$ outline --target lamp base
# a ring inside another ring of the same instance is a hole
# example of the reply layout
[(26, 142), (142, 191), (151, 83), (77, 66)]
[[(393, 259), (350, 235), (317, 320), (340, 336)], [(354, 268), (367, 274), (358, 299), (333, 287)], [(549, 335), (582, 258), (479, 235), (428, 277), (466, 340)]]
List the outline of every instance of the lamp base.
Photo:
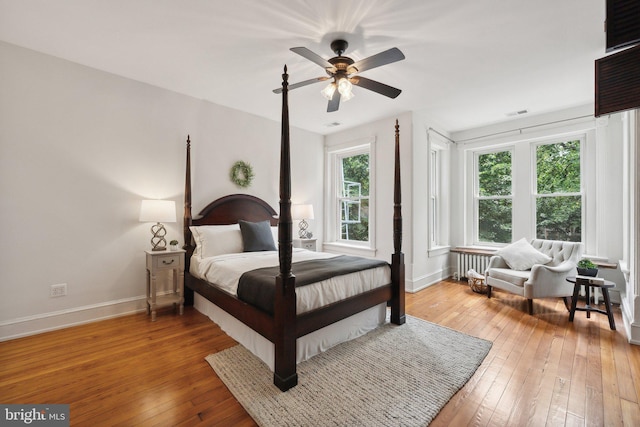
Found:
[(166, 234), (166, 230), (163, 224), (159, 223), (152, 226), (151, 229), (153, 236), (151, 240), (152, 247), (152, 251), (166, 251), (166, 240), (163, 238)]
[(299, 221), (299, 236), (301, 239), (305, 239), (308, 233), (307, 232), (308, 226), (309, 226), (307, 222), (303, 219)]

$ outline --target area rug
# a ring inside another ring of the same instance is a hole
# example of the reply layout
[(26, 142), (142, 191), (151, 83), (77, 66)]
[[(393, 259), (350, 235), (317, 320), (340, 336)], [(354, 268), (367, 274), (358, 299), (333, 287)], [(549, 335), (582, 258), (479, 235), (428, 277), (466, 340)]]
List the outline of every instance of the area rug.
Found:
[(388, 323), (357, 339), (341, 344), (298, 365), (298, 385), (286, 392), (281, 392), (273, 383), (273, 374), (263, 362), (239, 345), (208, 356), (206, 360), (257, 424), (263, 426), (427, 426), (449, 400), (471, 377), (488, 353), (492, 345), (489, 341), (477, 338), (412, 317), (408, 315), (406, 324), (399, 326)]

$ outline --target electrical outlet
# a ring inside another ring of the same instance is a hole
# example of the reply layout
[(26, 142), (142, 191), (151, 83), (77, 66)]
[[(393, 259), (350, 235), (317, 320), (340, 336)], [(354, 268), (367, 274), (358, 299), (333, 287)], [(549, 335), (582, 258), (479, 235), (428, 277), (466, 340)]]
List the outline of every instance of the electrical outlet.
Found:
[(66, 296), (67, 294), (67, 283), (62, 283), (64, 284), (60, 284), (50, 285), (50, 297), (55, 297)]

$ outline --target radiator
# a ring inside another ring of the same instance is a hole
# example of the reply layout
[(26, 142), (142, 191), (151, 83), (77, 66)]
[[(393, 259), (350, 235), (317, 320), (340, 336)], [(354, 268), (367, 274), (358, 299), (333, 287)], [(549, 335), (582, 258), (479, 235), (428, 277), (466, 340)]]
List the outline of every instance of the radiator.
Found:
[(471, 269), (475, 270), (478, 274), (484, 275), (486, 269), (489, 263), (491, 255), (489, 254), (478, 254), (462, 253), (458, 253), (457, 270), (457, 275), (458, 279), (466, 278), (467, 272)]

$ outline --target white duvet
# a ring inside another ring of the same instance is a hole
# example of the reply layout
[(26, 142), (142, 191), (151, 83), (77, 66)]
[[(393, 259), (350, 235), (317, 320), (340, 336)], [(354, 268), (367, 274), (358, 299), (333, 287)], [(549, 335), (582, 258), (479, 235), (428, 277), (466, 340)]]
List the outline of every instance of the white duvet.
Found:
[[(390, 283), (390, 269), (387, 265), (336, 277), (312, 284), (296, 288), (298, 314), (329, 304)], [(263, 252), (248, 252), (228, 254), (205, 258), (201, 258), (196, 255), (191, 258), (190, 273), (194, 276), (216, 285), (223, 290), (233, 295), (237, 295), (238, 280), (244, 272), (260, 268), (276, 266), (279, 264), (278, 251), (265, 251)], [(292, 261), (294, 262), (316, 259), (331, 258), (338, 255), (294, 248)]]

